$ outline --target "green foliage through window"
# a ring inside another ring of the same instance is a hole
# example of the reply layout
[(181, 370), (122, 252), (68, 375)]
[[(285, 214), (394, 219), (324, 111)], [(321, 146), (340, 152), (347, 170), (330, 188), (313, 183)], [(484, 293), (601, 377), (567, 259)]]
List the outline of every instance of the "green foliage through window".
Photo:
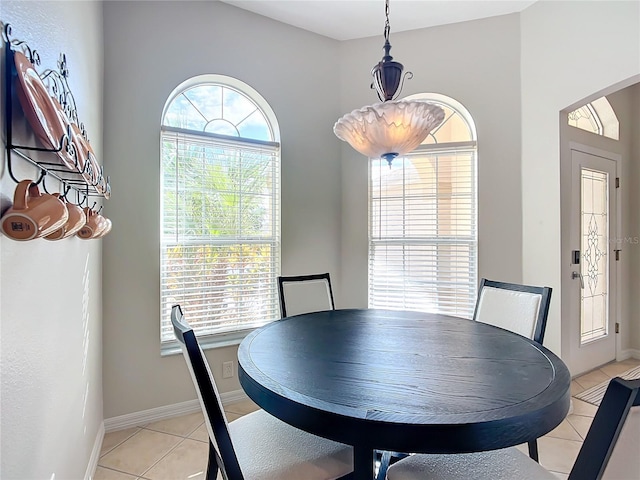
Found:
[[(276, 279), (280, 269), (280, 205), (279, 148), (275, 143), (235, 140), (207, 133), (205, 127), (200, 131), (187, 131), (171, 127), (177, 124), (189, 127), (195, 122), (178, 122), (180, 108), (186, 108), (185, 99), (192, 103), (196, 98), (187, 93), (171, 104), (165, 117), (172, 125), (163, 127), (161, 145), (161, 279), (162, 341), (174, 340), (169, 318), (171, 305), (179, 303), (198, 335), (225, 333), (255, 327), (277, 318), (278, 305)], [(210, 102), (197, 110), (215, 112), (215, 102)], [(252, 112), (244, 101), (242, 107), (246, 119)], [(228, 118), (242, 119), (229, 113)], [(206, 90), (217, 94), (220, 90), (210, 89)]]

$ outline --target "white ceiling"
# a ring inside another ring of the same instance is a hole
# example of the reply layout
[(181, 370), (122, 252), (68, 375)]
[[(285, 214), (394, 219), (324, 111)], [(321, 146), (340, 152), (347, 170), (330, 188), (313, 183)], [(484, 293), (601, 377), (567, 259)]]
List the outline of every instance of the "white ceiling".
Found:
[[(374, 36), (383, 34), (385, 18), (385, 0), (220, 0), (225, 3), (316, 33), (339, 40), (346, 40)], [(391, 33), (465, 21), (519, 12), (533, 4), (537, 0), (390, 0), (390, 21)]]

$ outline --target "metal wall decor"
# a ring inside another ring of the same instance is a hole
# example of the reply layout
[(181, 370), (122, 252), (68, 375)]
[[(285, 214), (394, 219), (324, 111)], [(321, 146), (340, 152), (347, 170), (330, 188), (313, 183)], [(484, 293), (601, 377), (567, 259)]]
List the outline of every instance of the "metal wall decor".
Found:
[[(89, 205), (89, 197), (95, 196), (107, 199), (111, 196), (110, 180), (99, 164), (89, 141), (84, 125), (79, 121), (75, 99), (68, 84), (69, 70), (65, 54), (61, 54), (57, 64), (57, 70), (47, 68), (40, 73), (35, 70), (40, 64), (40, 55), (25, 42), (11, 38), (12, 30), (10, 24), (5, 24), (2, 33), (5, 49), (5, 76), (4, 80), (6, 157), (8, 175), (18, 184), (21, 180), (15, 177), (12, 163), (16, 157), (39, 169), (39, 178), (34, 182), (47, 191), (45, 179), (51, 177), (63, 184), (62, 196), (66, 197), (71, 192), (76, 192), (76, 203)], [(30, 126), (42, 146), (16, 144), (13, 134), (15, 98), (18, 98)], [(35, 152), (53, 153), (44, 160)]]

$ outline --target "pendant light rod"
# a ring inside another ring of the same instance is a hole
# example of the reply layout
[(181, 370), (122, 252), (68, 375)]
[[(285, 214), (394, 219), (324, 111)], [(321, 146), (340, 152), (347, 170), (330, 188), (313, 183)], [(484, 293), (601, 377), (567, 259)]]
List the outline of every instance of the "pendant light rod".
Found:
[[(386, 0), (385, 12), (386, 18), (384, 30), (383, 34), (385, 41), (383, 48), (385, 53), (383, 57), (382, 62), (391, 62), (393, 58), (390, 54), (391, 45), (389, 40), (390, 34), (389, 11), (389, 0)], [(400, 64), (401, 68), (403, 66)]]
[[(385, 0), (385, 17), (384, 36), (385, 42), (383, 48), (385, 53), (381, 61), (374, 66), (371, 73), (374, 79), (372, 85), (375, 89), (380, 100), (383, 102), (393, 100), (399, 93), (398, 88), (401, 92), (401, 80), (403, 84), (403, 71), (404, 67), (401, 63), (393, 61), (393, 57), (390, 55), (391, 45), (389, 40), (390, 32), (389, 9), (389, 0)], [(406, 72), (405, 77), (412, 78), (413, 74), (410, 72)]]
[(384, 30), (383, 34), (387, 44), (389, 41), (390, 28), (389, 15), (389, 0), (385, 0), (385, 16), (386, 18)]
[(391, 167), (393, 159), (412, 151), (426, 138), (430, 131), (442, 123), (444, 116), (443, 109), (434, 104), (418, 100), (395, 100), (402, 89), (401, 83), (406, 78), (412, 78), (413, 74), (409, 72), (403, 73), (403, 64), (394, 61), (390, 54), (391, 46), (389, 39), (390, 32), (389, 11), (389, 0), (385, 0), (384, 55), (381, 61), (373, 67), (371, 73), (374, 78), (370, 88), (374, 87), (381, 102), (355, 110), (342, 116), (334, 125), (334, 132), (338, 138), (347, 142), (358, 152), (370, 158), (384, 158)]

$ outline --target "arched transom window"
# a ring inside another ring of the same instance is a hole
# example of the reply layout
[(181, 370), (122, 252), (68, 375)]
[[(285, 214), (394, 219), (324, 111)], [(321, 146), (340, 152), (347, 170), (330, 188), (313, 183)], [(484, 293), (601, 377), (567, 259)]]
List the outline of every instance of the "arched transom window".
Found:
[(582, 106), (568, 114), (568, 123), (569, 125), (592, 133), (610, 138), (615, 140), (619, 140), (619, 122), (614, 111), (606, 97), (601, 97), (593, 101)]
[(190, 324), (199, 336), (209, 335), (212, 342), (233, 341), (250, 329), (277, 318), (278, 304), (276, 281), (280, 271), (280, 172), (279, 133), (275, 116), (265, 100), (252, 88), (233, 78), (209, 75), (190, 80), (176, 89), (167, 102), (162, 119), (161, 141), (161, 340), (166, 350), (171, 350), (175, 343), (170, 321), (170, 309), (173, 304), (180, 304)]
[(426, 311), (471, 317), (476, 299), (477, 259), (476, 136), (473, 120), (465, 108), (454, 99), (434, 94), (422, 94), (409, 97), (428, 100), (441, 106), (445, 111), (445, 121), (431, 133), (419, 148), (404, 157), (395, 158), (390, 168), (385, 160), (370, 159), (369, 238), (369, 307)]

